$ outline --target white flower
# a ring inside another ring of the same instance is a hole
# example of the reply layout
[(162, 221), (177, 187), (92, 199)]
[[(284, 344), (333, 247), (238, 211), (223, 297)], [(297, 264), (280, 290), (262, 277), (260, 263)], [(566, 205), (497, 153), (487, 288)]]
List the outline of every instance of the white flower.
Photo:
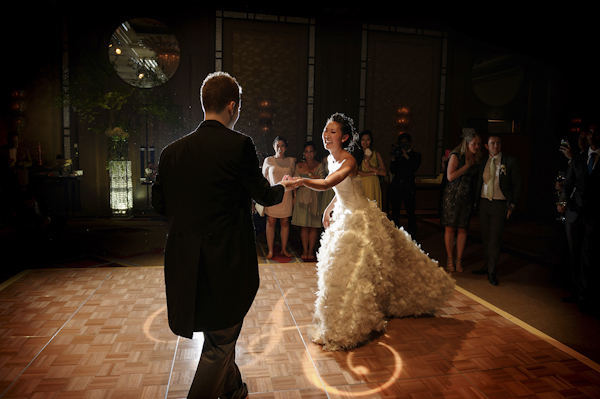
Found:
[(503, 164), (501, 164), (500, 167), (500, 172), (498, 173), (506, 175), (506, 166)]

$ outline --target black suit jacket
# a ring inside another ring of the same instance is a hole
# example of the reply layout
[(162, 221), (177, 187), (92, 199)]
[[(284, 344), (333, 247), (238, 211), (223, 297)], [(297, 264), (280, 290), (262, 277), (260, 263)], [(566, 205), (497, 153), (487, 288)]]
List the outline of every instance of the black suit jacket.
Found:
[(583, 217), (586, 221), (599, 222), (600, 204), (600, 165), (598, 162), (591, 175), (589, 175), (587, 165), (589, 153), (585, 152), (574, 157), (570, 163), (561, 193), (560, 200), (568, 203), (566, 218), (569, 223), (575, 222), (579, 217)]
[(419, 167), (422, 161), (422, 155), (412, 149), (408, 154), (409, 160), (402, 156), (396, 157), (390, 164), (390, 171), (394, 176), (392, 182), (393, 186), (407, 185), (410, 186), (416, 186), (415, 179), (415, 174)]
[(227, 128), (217, 121), (204, 121), (196, 131), (172, 143), (164, 149), (161, 155), (157, 180), (152, 189), (152, 205), (157, 212), (169, 218), (169, 232), (165, 250), (165, 277), (169, 324), (173, 332), (184, 337), (192, 337), (194, 331), (213, 331), (233, 326), (242, 321), (253, 301), (259, 286), (258, 266), (251, 206), (253, 198), (262, 205), (271, 206), (281, 202), (285, 190), (282, 185), (271, 186), (261, 173), (254, 144), (251, 138)]
[[(499, 177), (499, 182), (500, 188), (507, 201), (507, 211), (511, 204), (516, 204), (519, 200), (521, 195), (522, 185), (520, 168), (516, 158), (502, 154), (499, 167), (500, 168)], [(480, 163), (478, 174), (477, 184), (475, 193), (476, 199), (476, 204), (478, 205), (481, 198), (481, 192), (483, 185), (483, 175), (487, 162), (487, 158), (483, 158)]]

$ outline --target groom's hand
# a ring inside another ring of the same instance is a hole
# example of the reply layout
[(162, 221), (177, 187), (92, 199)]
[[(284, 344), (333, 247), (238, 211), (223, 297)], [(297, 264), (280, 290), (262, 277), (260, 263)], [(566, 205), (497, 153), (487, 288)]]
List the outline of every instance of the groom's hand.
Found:
[(285, 190), (285, 191), (289, 191), (293, 189), (298, 187), (298, 181), (300, 180), (299, 176), (298, 178), (293, 178), (287, 175), (285, 175), (281, 181), (278, 183), (284, 186)]

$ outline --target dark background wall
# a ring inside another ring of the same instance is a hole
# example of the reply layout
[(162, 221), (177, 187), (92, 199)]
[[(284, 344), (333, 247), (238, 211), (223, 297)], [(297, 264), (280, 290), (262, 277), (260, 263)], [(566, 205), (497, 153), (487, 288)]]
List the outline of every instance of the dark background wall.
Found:
[[(398, 133), (395, 120), (399, 106), (408, 105), (411, 113), (408, 130), (413, 136), (414, 148), (425, 155), (420, 177), (435, 177), (439, 172), (440, 153), (458, 144), (462, 127), (473, 126), (484, 135), (494, 128), (487, 120), (509, 120), (515, 131), (503, 136), (504, 150), (520, 159), (525, 185), (523, 200), (518, 209), (535, 217), (545, 218), (554, 211), (553, 182), (557, 171), (567, 167), (564, 158), (557, 150), (560, 139), (568, 135), (572, 117), (583, 118), (582, 127), (598, 121), (598, 77), (591, 61), (598, 41), (595, 25), (585, 23), (585, 9), (576, 14), (556, 13), (541, 18), (536, 14), (505, 10), (493, 13), (482, 10), (467, 17), (461, 10), (405, 10), (400, 14), (372, 5), (336, 7), (327, 5), (288, 7), (259, 4), (230, 4), (227, 8), (193, 4), (170, 4), (168, 9), (138, 5), (98, 6), (91, 13), (88, 5), (52, 2), (40, 6), (18, 7), (3, 26), (5, 37), (12, 36), (4, 62), (7, 68), (1, 87), (2, 106), (0, 143), (8, 130), (19, 128), (23, 144), (34, 154), (38, 142), (43, 146), (45, 163), (50, 163), (63, 152), (62, 113), (52, 102), (60, 91), (62, 56), (67, 53), (69, 67), (75, 72), (86, 55), (105, 56), (111, 34), (120, 23), (138, 17), (154, 18), (168, 26), (179, 42), (182, 57), (176, 74), (160, 88), (167, 93), (180, 122), (176, 127), (154, 120), (142, 121), (141, 133), (130, 140), (130, 156), (134, 161), (134, 176), (140, 175), (139, 148), (147, 142), (157, 148), (157, 156), (166, 144), (192, 131), (203, 119), (197, 92), (205, 76), (215, 70), (215, 34), (219, 11), (240, 12), (237, 18), (222, 17), (222, 68), (236, 76), (244, 88), (242, 114), (236, 127), (254, 138), (257, 150), (271, 155), (270, 144), (275, 135), (284, 135), (290, 141), (289, 154), (300, 158), (304, 141), (312, 136), (321, 150), (320, 133), (327, 117), (334, 112), (344, 112), (375, 133), (375, 145), (389, 165), (389, 147)], [(85, 178), (81, 180), (81, 211), (87, 215), (109, 215), (106, 137), (90, 130), (72, 114), (71, 145), (78, 144), (77, 168), (84, 170)], [(519, 74), (483, 89), (473, 66), (491, 55), (507, 55)], [(134, 179), (135, 208), (143, 211), (148, 205), (147, 186)], [(314, 66), (313, 96), (309, 96), (309, 64)], [(261, 117), (263, 100), (270, 104), (267, 124)], [(116, 87), (127, 84), (114, 75), (109, 84)], [(314, 33), (314, 57), (310, 57), (311, 29)], [(491, 102), (482, 100), (481, 93), (493, 94)], [(263, 14), (277, 17), (266, 21), (255, 16)], [(15, 98), (24, 106), (14, 108)]]

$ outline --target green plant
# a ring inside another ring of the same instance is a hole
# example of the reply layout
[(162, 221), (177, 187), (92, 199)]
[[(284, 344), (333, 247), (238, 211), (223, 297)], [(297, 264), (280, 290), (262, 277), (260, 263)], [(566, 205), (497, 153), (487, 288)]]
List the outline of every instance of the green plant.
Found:
[(179, 117), (174, 111), (174, 106), (163, 85), (155, 88), (141, 88), (132, 86), (116, 77), (115, 64), (96, 54), (82, 57), (64, 82), (61, 93), (56, 99), (56, 105), (60, 107), (70, 106), (79, 120), (86, 123), (88, 129), (98, 133), (110, 131), (119, 128), (131, 135), (139, 133), (148, 121), (148, 119), (162, 121), (176, 128), (180, 125)]

